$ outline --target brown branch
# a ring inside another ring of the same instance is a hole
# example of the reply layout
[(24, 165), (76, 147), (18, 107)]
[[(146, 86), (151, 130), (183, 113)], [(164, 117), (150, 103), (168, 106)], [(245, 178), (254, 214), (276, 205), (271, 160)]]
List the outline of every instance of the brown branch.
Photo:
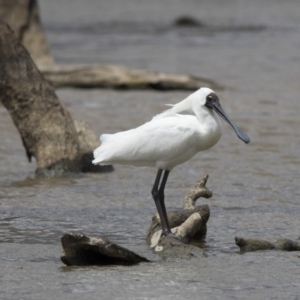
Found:
[(184, 199), (183, 206), (185, 210), (192, 209), (196, 208), (195, 207), (195, 203), (200, 197), (207, 198), (211, 198), (213, 194), (207, 187), (206, 189), (206, 184), (209, 176), (210, 175), (206, 174), (202, 177), (201, 177), (193, 187), (187, 194)]

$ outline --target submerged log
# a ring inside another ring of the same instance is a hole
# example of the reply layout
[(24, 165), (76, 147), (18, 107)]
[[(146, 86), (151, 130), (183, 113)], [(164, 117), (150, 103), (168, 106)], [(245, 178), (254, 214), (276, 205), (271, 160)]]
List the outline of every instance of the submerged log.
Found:
[(300, 251), (300, 240), (295, 241), (288, 239), (278, 239), (275, 243), (260, 239), (248, 239), (239, 237), (235, 237), (235, 241), (236, 245), (240, 247), (240, 251), (243, 253), (248, 252), (263, 250), (273, 250), (294, 251)]
[(68, 65), (44, 66), (41, 70), (45, 76), (54, 86), (59, 87), (70, 86), (84, 88), (92, 88), (96, 87), (101, 88), (130, 89), (144, 89), (167, 90), (195, 90), (202, 86), (206, 86), (215, 89), (220, 89), (224, 87), (211, 80), (190, 75), (174, 74), (170, 74), (148, 70), (132, 69), (124, 66), (116, 65), (103, 65), (98, 64), (94, 65)]
[[(57, 97), (53, 88), (43, 76), (37, 68), (27, 51), (21, 44), (7, 24), (0, 20), (0, 99), (10, 114), (20, 134), (29, 161), (34, 157), (37, 163), (36, 175), (39, 177), (49, 177), (60, 176), (65, 173), (70, 172), (76, 172), (82, 169), (82, 159), (83, 155), (91, 154), (93, 149), (97, 147), (99, 143), (96, 144), (96, 137), (88, 126), (83, 126), (81, 122), (76, 122), (75, 126), (71, 115)], [(89, 138), (91, 143), (86, 143)], [(91, 163), (89, 162), (87, 169)]]
[(63, 253), (61, 257), (62, 262), (68, 266), (97, 265), (130, 265), (137, 264), (141, 262), (149, 262), (146, 258), (138, 255), (131, 251), (127, 249), (115, 244), (104, 238), (87, 237), (87, 236), (80, 234), (65, 234), (61, 239), (63, 249)]

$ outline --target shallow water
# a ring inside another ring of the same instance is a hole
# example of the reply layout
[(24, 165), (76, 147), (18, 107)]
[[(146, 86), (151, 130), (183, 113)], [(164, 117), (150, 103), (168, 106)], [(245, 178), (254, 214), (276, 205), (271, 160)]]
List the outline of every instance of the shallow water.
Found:
[[(35, 163), (29, 164), (18, 133), (5, 109), (0, 105), (0, 253), (1, 299), (195, 299), (300, 299), (299, 252), (257, 252), (240, 255), (234, 243), (234, 236), (271, 239), (283, 238), (298, 239), (300, 224), (300, 189), (299, 185), (300, 149), (299, 53), (300, 35), (299, 3), (295, 1), (244, 1), (214, 1), (163, 1), (112, 0), (108, 1), (51, 1), (41, 0), (42, 16), (53, 53), (58, 61), (64, 63), (119, 63), (134, 67), (173, 72), (183, 72), (211, 78), (228, 87), (225, 91), (217, 91), (221, 102), (230, 117), (250, 135), (251, 143), (247, 146), (237, 138), (231, 128), (225, 124), (223, 138), (213, 149), (202, 153), (172, 171), (166, 190), (166, 204), (169, 210), (180, 207), (184, 195), (205, 171), (210, 175), (208, 186), (214, 193), (213, 199), (198, 201), (210, 204), (211, 216), (208, 225), (207, 245), (202, 259), (161, 261), (147, 249), (144, 238), (155, 208), (150, 192), (156, 171), (152, 169), (116, 166), (116, 172), (103, 174), (85, 174), (74, 178), (43, 180), (34, 178)], [(187, 96), (188, 92), (122, 91), (99, 90), (60, 89), (57, 94), (74, 116), (87, 121), (97, 133), (110, 133), (138, 126), (164, 109), (164, 103), (175, 103)], [(104, 236), (145, 256), (155, 262), (131, 267), (64, 267), (59, 258), (61, 253), (60, 236), (67, 232), (82, 232), (89, 235)], [(177, 16), (190, 14), (204, 23), (202, 28), (176, 28), (171, 24)]]

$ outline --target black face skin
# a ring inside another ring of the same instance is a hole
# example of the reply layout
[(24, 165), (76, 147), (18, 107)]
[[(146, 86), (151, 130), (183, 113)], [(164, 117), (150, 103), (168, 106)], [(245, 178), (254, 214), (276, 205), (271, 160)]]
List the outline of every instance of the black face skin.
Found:
[(206, 101), (205, 106), (210, 109), (212, 109), (221, 116), (224, 120), (230, 124), (235, 131), (238, 137), (246, 143), (248, 143), (250, 142), (250, 138), (233, 123), (226, 114), (221, 105), (218, 97), (215, 93), (211, 93), (206, 97)]

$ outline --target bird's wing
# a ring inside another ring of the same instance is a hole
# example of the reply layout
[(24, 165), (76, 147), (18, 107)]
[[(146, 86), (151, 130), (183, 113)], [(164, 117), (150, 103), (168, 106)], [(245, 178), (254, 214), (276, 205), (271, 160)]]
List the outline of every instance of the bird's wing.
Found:
[(192, 116), (186, 116), (174, 115), (176, 116), (154, 119), (135, 129), (117, 133), (112, 135), (101, 137), (103, 144), (95, 150), (94, 154), (95, 158), (94, 163), (108, 162), (123, 163), (145, 162), (168, 161), (176, 158), (189, 149), (195, 142), (199, 133), (197, 130), (197, 119)]

